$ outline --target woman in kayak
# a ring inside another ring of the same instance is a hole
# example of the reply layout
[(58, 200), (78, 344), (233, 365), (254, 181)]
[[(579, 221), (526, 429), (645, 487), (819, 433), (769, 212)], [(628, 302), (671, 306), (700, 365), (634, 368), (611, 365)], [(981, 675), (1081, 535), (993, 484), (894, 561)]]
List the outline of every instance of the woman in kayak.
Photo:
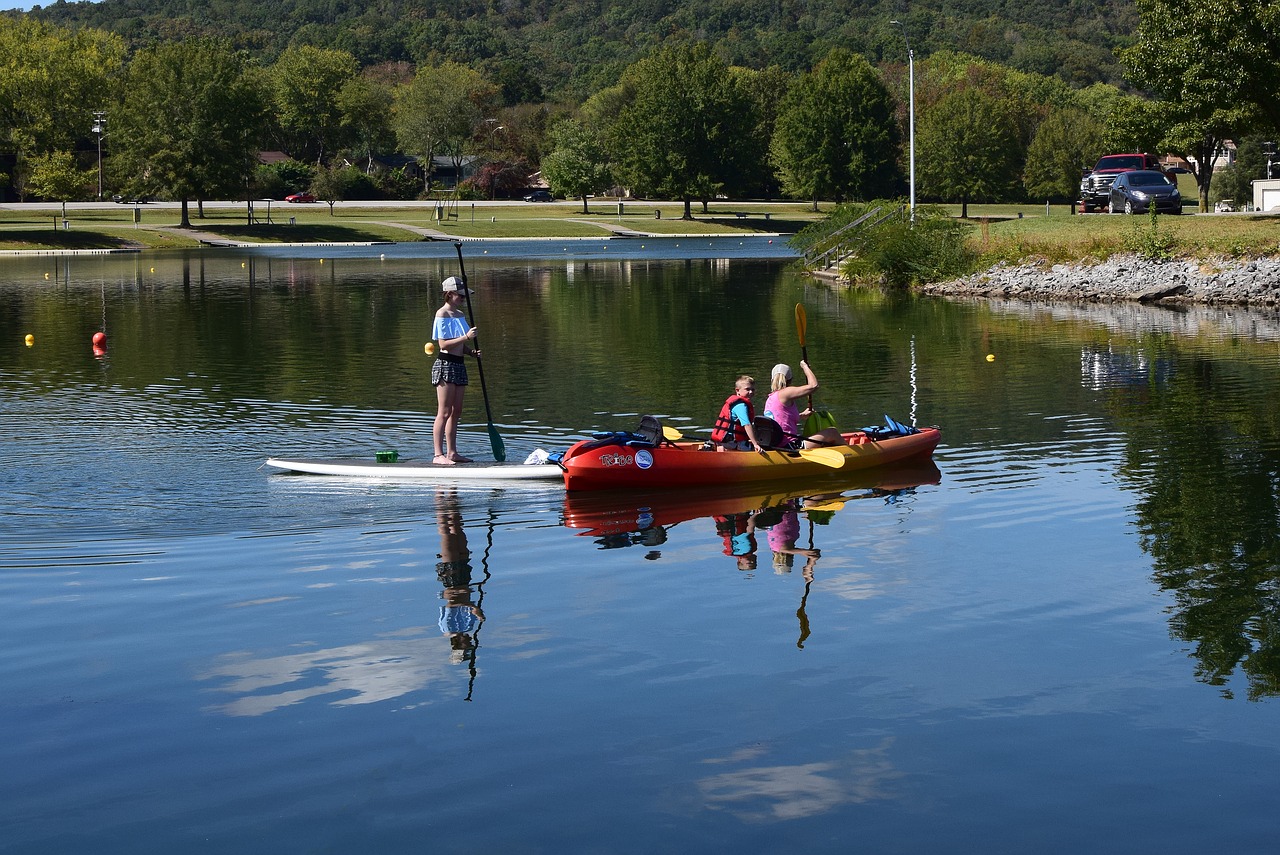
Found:
[(771, 371), (771, 393), (767, 399), (763, 415), (775, 421), (790, 440), (793, 447), (799, 447), (802, 439), (804, 448), (811, 448), (843, 444), (844, 440), (839, 431), (832, 427), (802, 437), (801, 421), (813, 413), (812, 409), (799, 410), (796, 402), (801, 398), (809, 396), (819, 388), (819, 383), (806, 360), (799, 363), (807, 381), (802, 385), (792, 386), (792, 369), (786, 364), (776, 364)]
[(753, 426), (754, 414), (752, 400), (755, 390), (755, 379), (748, 375), (740, 375), (735, 382), (735, 391), (725, 401), (717, 417), (711, 433), (711, 438), (720, 450), (753, 450), (759, 452), (764, 450), (757, 440)]
[(477, 330), (471, 326), (461, 308), (470, 291), (458, 277), (450, 276), (442, 282), (445, 303), (435, 314), (432, 335), (438, 345), (437, 359), (432, 367), (431, 380), (437, 391), (438, 409), (433, 425), (434, 464), (445, 465), (473, 462), (457, 452), (457, 426), (468, 378), (463, 356), (480, 356), (480, 351), (468, 345), (476, 338)]

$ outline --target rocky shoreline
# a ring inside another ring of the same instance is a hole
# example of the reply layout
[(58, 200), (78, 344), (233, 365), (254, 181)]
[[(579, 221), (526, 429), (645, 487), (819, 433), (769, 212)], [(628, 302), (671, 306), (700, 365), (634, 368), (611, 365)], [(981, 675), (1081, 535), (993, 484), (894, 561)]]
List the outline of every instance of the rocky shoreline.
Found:
[(918, 294), (1080, 302), (1131, 302), (1172, 305), (1190, 304), (1274, 307), (1280, 304), (1280, 258), (1238, 259), (1179, 259), (1155, 262), (1135, 255), (1118, 255), (1101, 262), (1062, 264), (1030, 263), (1017, 265), (1002, 263), (972, 276), (915, 287)]

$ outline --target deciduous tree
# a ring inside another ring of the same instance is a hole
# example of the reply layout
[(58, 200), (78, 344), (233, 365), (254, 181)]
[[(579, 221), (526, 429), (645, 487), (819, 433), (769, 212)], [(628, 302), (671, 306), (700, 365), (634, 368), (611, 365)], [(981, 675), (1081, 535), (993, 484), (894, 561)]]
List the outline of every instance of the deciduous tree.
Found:
[(122, 168), (135, 177), (140, 189), (182, 200), (181, 226), (190, 227), (188, 201), (244, 190), (254, 166), (265, 109), (265, 96), (239, 54), (224, 40), (194, 39), (162, 44), (140, 53), (130, 64), (125, 95), (113, 132)]
[(124, 40), (113, 34), (91, 29), (68, 30), (29, 17), (0, 17), (0, 128), (0, 151), (10, 151), (18, 155), (21, 170), (26, 158), (74, 150), (77, 142), (90, 137), (94, 109), (105, 109), (110, 100), (112, 84), (122, 68), (125, 55)]
[(670, 46), (629, 67), (623, 76), (622, 92), (627, 98), (609, 134), (609, 144), (614, 153), (622, 177), (642, 193), (684, 200), (684, 219), (692, 219), (691, 200), (708, 197), (751, 171), (745, 162), (742, 141), (748, 138), (757, 122), (753, 102), (736, 75), (703, 44)]
[(62, 205), (62, 217), (66, 219), (66, 203), (84, 193), (88, 183), (88, 174), (78, 166), (71, 152), (63, 151), (34, 156), (29, 159), (26, 186), (27, 190), (45, 199), (60, 201)]
[(946, 96), (921, 117), (917, 141), (917, 177), (923, 194), (942, 201), (959, 200), (962, 206), (961, 216), (966, 218), (970, 201), (1002, 201), (1012, 195), (1020, 169), (1020, 154), (1015, 123), (1008, 104), (980, 89), (966, 89)]
[(551, 135), (552, 151), (542, 161), (543, 174), (553, 188), (559, 189), (567, 196), (579, 196), (582, 200), (584, 214), (588, 212), (587, 196), (603, 189), (612, 181), (608, 153), (596, 130), (576, 120), (571, 119), (562, 122), (553, 129)]
[(1280, 91), (1280, 5), (1271, 0), (1199, 0), (1191, 5), (1170, 0), (1136, 0), (1140, 21), (1136, 41), (1120, 55), (1134, 81), (1174, 105), (1187, 105), (1203, 115), (1214, 110), (1257, 109), (1270, 129), (1280, 129), (1280, 103), (1275, 94)]
[(812, 200), (816, 211), (819, 199), (860, 200), (897, 195), (901, 187), (901, 174), (895, 162), (900, 141), (894, 117), (894, 101), (866, 59), (839, 48), (827, 56), (811, 73), (799, 76), (791, 86), (779, 112), (770, 152), (785, 191), (794, 196)]
[(457, 63), (447, 62), (439, 66), (421, 67), (411, 82), (396, 92), (393, 122), (393, 128), (402, 150), (419, 158), (424, 173), (424, 191), (429, 190), (433, 158), (441, 153), (451, 157), (459, 171), (476, 128), (493, 110), (497, 89), (477, 72)]
[(318, 165), (340, 145), (348, 128), (341, 120), (350, 115), (343, 109), (340, 99), (343, 87), (355, 80), (358, 72), (357, 60), (349, 52), (304, 45), (286, 49), (271, 68), (272, 101), (275, 119), (281, 130), (281, 147), (295, 158), (314, 162)]
[(1077, 106), (1053, 110), (1039, 126), (1028, 150), (1023, 177), (1024, 187), (1031, 198), (1058, 201), (1074, 200), (1078, 192), (1082, 170), (1092, 165), (1103, 152), (1104, 127), (1102, 122)]

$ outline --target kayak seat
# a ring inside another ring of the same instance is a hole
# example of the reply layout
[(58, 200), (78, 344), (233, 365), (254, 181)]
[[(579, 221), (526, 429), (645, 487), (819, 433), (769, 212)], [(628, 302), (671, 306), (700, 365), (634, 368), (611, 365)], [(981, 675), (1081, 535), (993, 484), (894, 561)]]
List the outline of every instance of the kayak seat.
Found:
[(659, 419), (651, 415), (646, 415), (641, 418), (640, 425), (636, 433), (641, 439), (656, 447), (660, 445), (664, 442), (663, 428)]
[(752, 425), (758, 442), (763, 449), (785, 449), (788, 444), (788, 437), (775, 420), (764, 416), (756, 416), (753, 420)]

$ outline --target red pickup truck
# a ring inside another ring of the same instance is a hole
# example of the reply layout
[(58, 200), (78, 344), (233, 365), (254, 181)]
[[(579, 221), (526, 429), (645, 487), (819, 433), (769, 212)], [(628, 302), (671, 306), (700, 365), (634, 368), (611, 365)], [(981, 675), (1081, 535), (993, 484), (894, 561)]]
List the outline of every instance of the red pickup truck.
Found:
[(1102, 157), (1091, 171), (1085, 172), (1080, 185), (1081, 212), (1086, 213), (1096, 210), (1108, 210), (1111, 186), (1117, 174), (1135, 170), (1148, 170), (1163, 171), (1161, 164), (1156, 156), (1148, 154), (1114, 154)]

